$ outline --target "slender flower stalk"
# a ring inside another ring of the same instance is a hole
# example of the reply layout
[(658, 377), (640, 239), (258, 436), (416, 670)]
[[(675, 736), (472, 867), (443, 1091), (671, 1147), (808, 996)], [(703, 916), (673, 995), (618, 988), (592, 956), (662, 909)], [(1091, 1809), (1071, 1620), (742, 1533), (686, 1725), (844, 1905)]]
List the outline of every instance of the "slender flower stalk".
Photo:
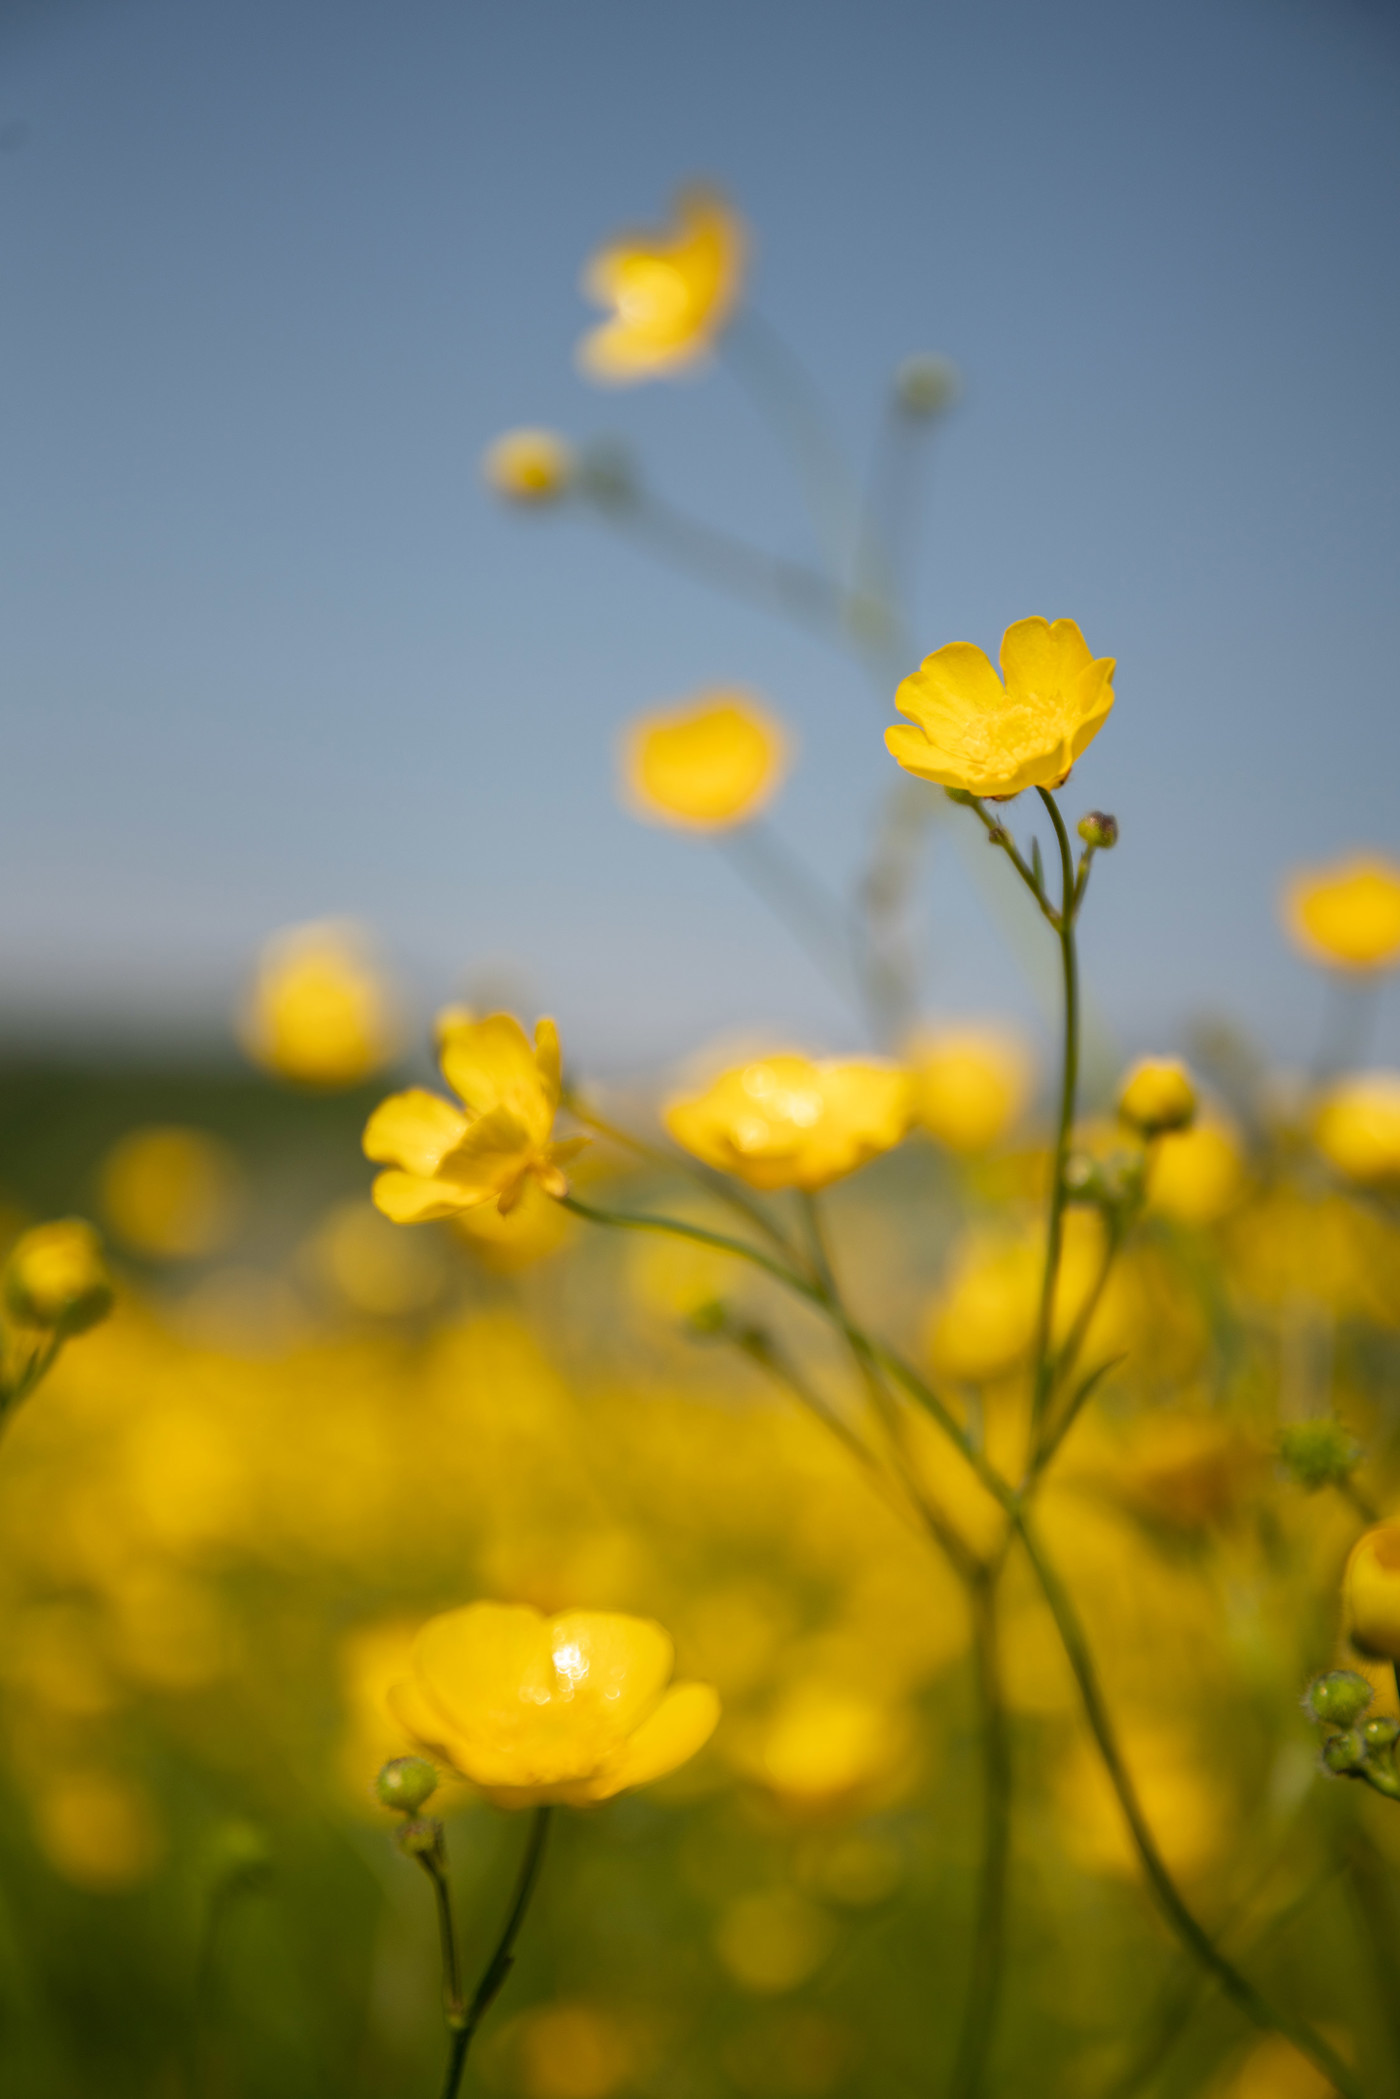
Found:
[(1079, 1062), (1080, 1009), (1075, 921), (1083, 890), (1077, 883), (1072, 851), (1062, 817), (1052, 794), (1043, 788), (1036, 789), (1051, 818), (1059, 847), (1062, 877), (1061, 902), (1054, 922), (1061, 951), (1064, 997), (1064, 1034), (1060, 1098), (1052, 1165), (1046, 1252), (1036, 1330), (1032, 1426), (1038, 1431), (1050, 1399), (1055, 1369), (1051, 1340), (1052, 1319), (1063, 1244), (1063, 1225), (1067, 1194), (1066, 1174), (1076, 1106)]
[(441, 2099), (457, 2099), (471, 2043), (485, 2014), (504, 1985), (514, 1961), (514, 1947), (534, 1893), (542, 1865), (552, 1816), (551, 1805), (543, 1804), (533, 1811), (527, 1843), (509, 1911), (499, 1938), (468, 2004), (463, 2001), (453, 1928), (450, 1898), (445, 1871), (429, 1869), (437, 1898), (443, 1961), (444, 1998), (451, 2041)]

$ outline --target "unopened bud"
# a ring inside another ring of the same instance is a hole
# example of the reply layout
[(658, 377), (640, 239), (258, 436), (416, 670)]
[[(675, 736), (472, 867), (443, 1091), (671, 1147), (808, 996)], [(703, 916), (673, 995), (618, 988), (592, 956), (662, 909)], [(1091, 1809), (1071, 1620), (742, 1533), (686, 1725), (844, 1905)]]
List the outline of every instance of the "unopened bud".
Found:
[(903, 414), (918, 420), (930, 419), (947, 410), (961, 391), (961, 376), (955, 364), (947, 357), (931, 353), (916, 353), (904, 359), (896, 371), (894, 383), (894, 399)]
[(482, 460), (482, 473), (491, 491), (507, 501), (532, 507), (558, 501), (568, 490), (575, 471), (575, 459), (572, 447), (553, 431), (534, 427), (513, 429), (496, 438)]
[(1332, 1736), (1322, 1745), (1322, 1762), (1327, 1769), (1337, 1775), (1350, 1775), (1364, 1768), (1366, 1757), (1365, 1747), (1359, 1734), (1353, 1730)]
[(1306, 1694), (1306, 1703), (1316, 1720), (1343, 1728), (1351, 1728), (1372, 1702), (1374, 1688), (1360, 1672), (1344, 1670), (1331, 1672), (1315, 1680)]
[(1119, 1117), (1148, 1138), (1185, 1128), (1193, 1121), (1197, 1105), (1194, 1085), (1185, 1064), (1174, 1058), (1141, 1059), (1127, 1074), (1118, 1097)]
[(604, 440), (591, 446), (576, 464), (575, 483), (579, 492), (606, 510), (617, 511), (627, 509), (636, 502), (638, 495), (637, 473), (629, 453), (618, 441)]
[(11, 1315), (24, 1324), (71, 1337), (92, 1327), (107, 1315), (113, 1302), (113, 1288), (103, 1261), (100, 1237), (92, 1224), (77, 1218), (56, 1220), (25, 1233), (13, 1247), (5, 1274), (5, 1299)]
[(380, 1805), (414, 1817), (438, 1788), (438, 1775), (434, 1766), (424, 1758), (412, 1754), (390, 1759), (381, 1769), (374, 1783), (374, 1791)]
[(1353, 1548), (1343, 1578), (1344, 1612), (1350, 1637), (1361, 1653), (1394, 1661), (1400, 1660), (1400, 1524), (1393, 1522), (1378, 1525), (1364, 1533)]
[(1362, 1730), (1363, 1739), (1368, 1751), (1385, 1751), (1390, 1749), (1400, 1737), (1400, 1721), (1386, 1715), (1366, 1722)]
[(1078, 834), (1083, 842), (1093, 850), (1111, 850), (1119, 841), (1119, 827), (1117, 819), (1110, 814), (1092, 810), (1081, 818), (1077, 826)]
[(722, 1300), (710, 1299), (693, 1306), (687, 1316), (687, 1323), (692, 1333), (700, 1337), (710, 1338), (726, 1333), (729, 1323), (728, 1309)]
[(1307, 1491), (1314, 1492), (1326, 1486), (1345, 1484), (1364, 1454), (1362, 1447), (1341, 1423), (1330, 1417), (1323, 1417), (1289, 1425), (1280, 1432), (1278, 1443), (1279, 1458), (1284, 1468), (1293, 1480)]

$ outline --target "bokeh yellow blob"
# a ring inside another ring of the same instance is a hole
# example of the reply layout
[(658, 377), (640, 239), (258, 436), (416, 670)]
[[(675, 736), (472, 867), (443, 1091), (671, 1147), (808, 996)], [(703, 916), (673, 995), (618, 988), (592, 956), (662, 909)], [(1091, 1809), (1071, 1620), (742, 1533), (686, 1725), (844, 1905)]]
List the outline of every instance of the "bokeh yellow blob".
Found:
[(527, 2099), (607, 2099), (628, 2081), (636, 2061), (636, 2049), (625, 2025), (607, 2010), (586, 2003), (566, 2002), (549, 2005), (526, 2015), (515, 2030), (521, 2087)]
[(573, 448), (558, 434), (545, 429), (524, 427), (502, 433), (487, 450), (482, 461), (482, 474), (489, 488), (502, 499), (524, 506), (540, 506), (556, 502), (567, 493), (573, 478), (575, 463)]
[(1233, 1208), (1244, 1190), (1245, 1164), (1242, 1147), (1233, 1128), (1221, 1119), (1209, 1117), (1184, 1130), (1164, 1134), (1152, 1149), (1147, 1168), (1146, 1191), (1149, 1209), (1183, 1223), (1201, 1226), (1215, 1222)]
[(228, 1241), (239, 1220), (245, 1188), (236, 1157), (229, 1146), (200, 1129), (161, 1124), (132, 1130), (111, 1149), (100, 1168), (100, 1196), (104, 1218), (113, 1235), (137, 1252), (159, 1259), (195, 1259), (220, 1250)]
[(790, 1890), (780, 1888), (740, 1897), (726, 1907), (715, 1930), (715, 1948), (724, 1967), (741, 1988), (758, 1995), (779, 1994), (798, 1987), (819, 1968), (834, 1944), (835, 1932), (829, 1913)]
[(1317, 1111), (1314, 1135), (1323, 1156), (1344, 1176), (1364, 1186), (1391, 1186), (1400, 1184), (1400, 1072), (1386, 1070), (1361, 1074), (1341, 1081), (1330, 1090)]
[(1008, 1030), (991, 1026), (959, 1026), (927, 1031), (915, 1037), (905, 1053), (913, 1078), (914, 1116), (916, 1123), (945, 1147), (959, 1154), (976, 1154), (990, 1149), (1004, 1137), (1026, 1105), (1034, 1067), (1023, 1043)]
[(774, 798), (791, 763), (791, 736), (771, 713), (752, 693), (724, 688), (708, 688), (673, 709), (650, 712), (631, 722), (622, 736), (620, 751), (623, 797), (633, 812), (652, 822), (703, 831), (721, 830), (751, 820)]
[(1283, 905), (1284, 924), (1295, 943), (1308, 958), (1331, 968), (1364, 972), (1388, 967), (1400, 958), (1400, 868), (1383, 856), (1362, 854), (1295, 875), (1285, 889)]
[(348, 921), (320, 921), (291, 928), (270, 939), (261, 956), (239, 1030), (246, 1048), (256, 1061), (281, 1077), (317, 1088), (334, 1089), (357, 1085), (387, 1065), (397, 1049), (400, 1031), (396, 1000), (363, 931)]
[(129, 1779), (99, 1768), (76, 1768), (51, 1781), (42, 1791), (36, 1807), (37, 1836), (49, 1861), (62, 1876), (79, 1887), (95, 1893), (118, 1893), (148, 1880), (159, 1863), (163, 1849), (162, 1835), (148, 1796)]
[(349, 1309), (374, 1317), (393, 1318), (424, 1312), (440, 1298), (449, 1272), (445, 1251), (435, 1236), (402, 1233), (368, 1201), (350, 1201), (335, 1207), (322, 1222), (308, 1248), (311, 1270)]

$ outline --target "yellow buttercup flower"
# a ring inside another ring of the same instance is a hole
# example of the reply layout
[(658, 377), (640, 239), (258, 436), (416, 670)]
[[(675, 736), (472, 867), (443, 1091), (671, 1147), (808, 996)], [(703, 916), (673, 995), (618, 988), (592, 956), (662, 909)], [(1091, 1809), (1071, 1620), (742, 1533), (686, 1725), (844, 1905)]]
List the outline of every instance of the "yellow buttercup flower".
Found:
[(787, 773), (791, 741), (780, 723), (747, 692), (720, 688), (705, 690), (675, 709), (649, 713), (633, 721), (624, 732), (620, 751), (624, 795), (635, 812), (651, 821), (700, 830), (717, 830), (751, 820), (773, 798)]
[(1113, 705), (1114, 658), (1093, 658), (1074, 620), (1031, 617), (1010, 625), (1003, 638), (1000, 658), (1005, 684), (982, 649), (959, 641), (935, 651), (896, 690), (895, 705), (914, 725), (897, 724), (886, 730), (886, 745), (904, 770), (941, 786), (1002, 800), (1033, 786), (1058, 787), (1097, 733)]
[(596, 253), (583, 276), (586, 296), (612, 312), (610, 318), (587, 335), (579, 345), (578, 360), (586, 375), (605, 384), (630, 384), (682, 370), (704, 356), (730, 318), (741, 291), (747, 244), (743, 222), (714, 191), (696, 186), (678, 196), (671, 230), (623, 235)]
[(1171, 1058), (1147, 1058), (1139, 1060), (1129, 1071), (1120, 1088), (1117, 1105), (1120, 1118), (1144, 1136), (1151, 1137), (1187, 1128), (1195, 1116), (1197, 1100), (1190, 1073), (1182, 1060)]
[(520, 1200), (532, 1177), (551, 1196), (568, 1192), (562, 1166), (587, 1140), (550, 1141), (561, 1088), (561, 1061), (557, 1028), (547, 1017), (537, 1023), (533, 1047), (516, 1018), (500, 1012), (478, 1020), (453, 1012), (438, 1021), (442, 1072), (464, 1105), (458, 1107), (418, 1087), (390, 1097), (372, 1114), (362, 1139), (366, 1157), (390, 1167), (374, 1182), (373, 1197), (379, 1208), (396, 1223), (414, 1223), (448, 1216), (491, 1202), (508, 1213)]
[(1380, 1186), (1400, 1183), (1400, 1071), (1378, 1071), (1350, 1077), (1333, 1087), (1317, 1112), (1314, 1134), (1319, 1150), (1341, 1174), (1364, 1185)]
[(1400, 1660), (1400, 1523), (1381, 1523), (1364, 1534), (1355, 1545), (1348, 1560), (1343, 1579), (1344, 1612), (1348, 1634), (1357, 1647), (1368, 1655)]
[(1284, 895), (1284, 919), (1288, 932), (1309, 958), (1330, 967), (1362, 971), (1388, 967), (1400, 958), (1400, 868), (1377, 855), (1359, 855), (1320, 869), (1301, 872), (1290, 881)]
[(650, 1619), (578, 1610), (548, 1620), (531, 1607), (479, 1602), (435, 1616), (419, 1632), (412, 1651), (412, 1677), (389, 1690), (389, 1708), (412, 1741), (482, 1789), (499, 1806), (524, 1807), (556, 1802), (580, 1807), (663, 1777), (690, 1759), (708, 1739), (719, 1719), (719, 1697), (710, 1685), (695, 1681), (668, 1686), (675, 1658), (671, 1638)]
[(285, 1078), (328, 1089), (356, 1085), (384, 1066), (397, 1048), (397, 1016), (387, 983), (373, 962), (367, 940), (354, 924), (326, 921), (290, 928), (270, 941), (261, 958), (242, 1026), (244, 1044), (256, 1061)]
[(815, 1192), (900, 1142), (908, 1128), (912, 1104), (909, 1074), (900, 1067), (871, 1060), (813, 1060), (785, 1052), (726, 1071), (701, 1095), (672, 1101), (663, 1113), (667, 1129), (680, 1145), (705, 1162), (763, 1190), (795, 1188)]
[(1026, 1104), (1032, 1068), (1022, 1043), (1004, 1029), (970, 1026), (941, 1029), (916, 1036), (907, 1052), (913, 1078), (915, 1122), (953, 1152), (970, 1155), (991, 1149), (1004, 1135)]
[(482, 461), (482, 474), (492, 491), (505, 500), (526, 505), (543, 505), (557, 500), (567, 492), (573, 479), (575, 459), (572, 447), (564, 439), (549, 430), (525, 427), (505, 432), (490, 445)]

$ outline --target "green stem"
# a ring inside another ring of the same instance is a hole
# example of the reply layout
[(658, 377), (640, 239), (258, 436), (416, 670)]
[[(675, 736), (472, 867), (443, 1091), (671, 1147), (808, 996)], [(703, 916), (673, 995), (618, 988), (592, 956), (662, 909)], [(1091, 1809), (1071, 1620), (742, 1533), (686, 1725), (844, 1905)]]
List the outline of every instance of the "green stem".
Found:
[(1053, 1159), (1045, 1262), (1035, 1339), (1035, 1381), (1032, 1416), (1033, 1430), (1039, 1431), (1051, 1394), (1055, 1371), (1051, 1337), (1055, 1293), (1060, 1267), (1066, 1199), (1066, 1171), (1074, 1121), (1079, 1065), (1079, 993), (1074, 911), (1076, 878), (1073, 856), (1066, 830), (1053, 796), (1042, 787), (1036, 790), (1051, 817), (1060, 851), (1062, 875), (1062, 901), (1056, 927), (1060, 944), (1064, 986), (1064, 1045), (1060, 1102)]
[(780, 920), (835, 991), (861, 1015), (871, 1019), (865, 959), (852, 951), (851, 927), (839, 902), (825, 891), (768, 826), (757, 820), (720, 832), (716, 843), (740, 876)]
[(1224, 1992), (1260, 2030), (1281, 2032), (1334, 2083), (1344, 2099), (1365, 2099), (1354, 2074), (1322, 2036), (1305, 2023), (1271, 2004), (1219, 1949), (1184, 1900), (1168, 1870), (1147, 1823), (1120, 1749), (1086, 1637), (1071, 1599), (1045, 1555), (1024, 1513), (1017, 1513), (1015, 1527), (1049, 1607), (1076, 1681), (1088, 1724), (1123, 1813), (1151, 1891), (1167, 1923), (1195, 1959), (1214, 1977)]
[[(472, 2040), (484, 2016), (506, 1980), (514, 1960), (514, 1946), (532, 1898), (542, 1864), (552, 1811), (547, 1804), (534, 1810), (526, 1851), (505, 1925), (470, 2002), (463, 2011), (454, 1968), (453, 1987), (457, 1989), (455, 2018), (450, 2008), (447, 2023), (454, 2029), (441, 2099), (456, 2099)], [(444, 1988), (448, 1990), (447, 1965), (450, 1925), (450, 1904), (443, 1903), (448, 1920), (444, 1935)]]
[(842, 594), (818, 571), (750, 546), (695, 518), (647, 491), (634, 488), (625, 499), (595, 502), (597, 513), (613, 529), (629, 536), (637, 546), (717, 589), (824, 634), (837, 643), (844, 638), (846, 619)]
[(969, 1583), (983, 1759), (983, 1835), (971, 1967), (959, 2039), (949, 2089), (950, 2099), (976, 2099), (984, 2084), (1001, 1997), (1005, 1962), (1005, 1919), (1009, 1859), (1012, 1780), (1010, 1738), (1001, 1672), (996, 1600), (997, 1568), (982, 1568)]

